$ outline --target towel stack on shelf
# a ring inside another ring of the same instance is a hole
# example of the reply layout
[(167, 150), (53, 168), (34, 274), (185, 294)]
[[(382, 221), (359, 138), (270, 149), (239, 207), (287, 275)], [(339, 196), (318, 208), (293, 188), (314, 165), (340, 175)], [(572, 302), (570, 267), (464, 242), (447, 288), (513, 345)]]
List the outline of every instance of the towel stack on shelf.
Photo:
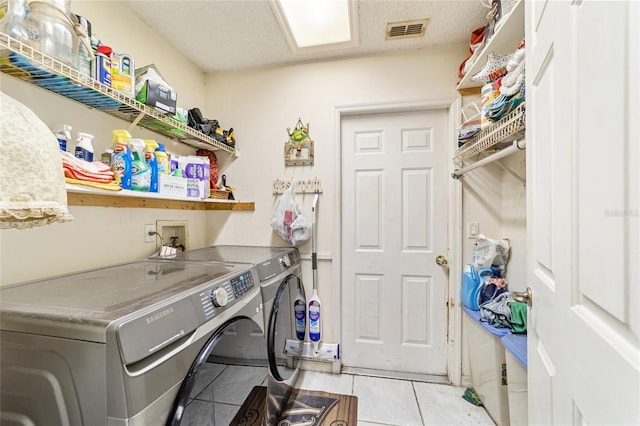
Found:
[(71, 183), (84, 185), (112, 190), (120, 190), (120, 186), (114, 182), (114, 173), (109, 166), (100, 162), (88, 162), (77, 158), (68, 152), (60, 152), (62, 160), (64, 173), (66, 182)]

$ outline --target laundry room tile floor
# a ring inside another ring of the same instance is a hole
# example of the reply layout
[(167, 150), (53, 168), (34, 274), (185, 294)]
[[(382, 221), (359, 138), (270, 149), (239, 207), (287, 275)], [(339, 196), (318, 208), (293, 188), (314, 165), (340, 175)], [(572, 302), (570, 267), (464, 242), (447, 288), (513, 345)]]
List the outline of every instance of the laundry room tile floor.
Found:
[[(346, 395), (354, 395), (358, 397), (358, 426), (433, 426), (495, 425), (484, 409), (473, 405), (463, 399), (464, 388), (443, 384), (430, 383), (405, 379), (395, 379), (353, 374), (333, 374), (302, 370), (295, 386), (303, 390), (320, 391)], [(229, 424), (242, 404), (245, 397), (254, 386), (259, 385), (266, 386), (267, 367), (225, 365), (206, 363), (200, 373), (201, 378), (191, 395), (191, 408), (184, 420), (184, 424), (197, 425), (207, 424), (202, 420), (215, 416), (215, 424)]]
[(302, 389), (328, 392), (358, 396), (358, 426), (384, 426), (471, 425), (495, 425), (484, 409), (473, 405), (462, 398), (465, 388), (449, 385), (348, 374), (333, 374), (302, 370), (297, 386)]

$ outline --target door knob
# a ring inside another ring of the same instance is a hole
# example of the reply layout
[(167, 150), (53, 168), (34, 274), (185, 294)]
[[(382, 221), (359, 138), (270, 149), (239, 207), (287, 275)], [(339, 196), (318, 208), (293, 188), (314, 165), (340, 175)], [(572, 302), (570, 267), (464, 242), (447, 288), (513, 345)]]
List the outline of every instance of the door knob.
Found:
[(443, 266), (448, 266), (448, 262), (445, 256), (441, 255), (438, 255), (435, 260), (438, 265)]
[(521, 303), (525, 303), (530, 307), (532, 307), (533, 301), (533, 293), (530, 287), (527, 287), (525, 291), (523, 292), (513, 292), (513, 296), (514, 300)]

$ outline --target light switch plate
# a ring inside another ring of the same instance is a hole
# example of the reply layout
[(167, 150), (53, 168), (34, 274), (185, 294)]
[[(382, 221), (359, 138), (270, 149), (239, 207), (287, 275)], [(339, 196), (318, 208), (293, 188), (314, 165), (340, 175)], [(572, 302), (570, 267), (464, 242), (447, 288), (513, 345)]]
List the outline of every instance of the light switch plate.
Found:
[(469, 221), (471, 222), (467, 222), (467, 238), (472, 239), (477, 239), (479, 235), (479, 223), (475, 221)]

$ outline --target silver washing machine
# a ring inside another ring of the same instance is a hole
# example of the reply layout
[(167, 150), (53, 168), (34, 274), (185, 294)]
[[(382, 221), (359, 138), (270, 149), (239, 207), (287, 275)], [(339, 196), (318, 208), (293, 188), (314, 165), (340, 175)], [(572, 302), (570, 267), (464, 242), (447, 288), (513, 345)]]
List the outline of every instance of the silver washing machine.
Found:
[[(295, 386), (299, 371), (299, 352), (289, 350), (291, 341), (294, 345), (304, 340), (304, 332), (300, 335), (296, 335), (295, 318), (293, 307), (296, 299), (304, 300), (303, 304), (306, 308), (305, 290), (301, 277), (300, 255), (296, 248), (228, 245), (219, 245), (177, 253), (173, 260), (180, 261), (252, 265), (256, 268), (262, 294), (264, 319), (266, 330), (265, 336), (267, 340), (269, 363), (269, 370), (264, 424), (274, 424)], [(306, 310), (303, 314), (306, 322)]]
[[(0, 423), (15, 425), (156, 425), (167, 424), (228, 425), (254, 386), (264, 383), (268, 370), (264, 365), (267, 357), (257, 269), (253, 265), (154, 261), (135, 262), (2, 287), (0, 291)], [(255, 353), (262, 353), (262, 359), (254, 360)], [(228, 347), (234, 348), (230, 356)]]

